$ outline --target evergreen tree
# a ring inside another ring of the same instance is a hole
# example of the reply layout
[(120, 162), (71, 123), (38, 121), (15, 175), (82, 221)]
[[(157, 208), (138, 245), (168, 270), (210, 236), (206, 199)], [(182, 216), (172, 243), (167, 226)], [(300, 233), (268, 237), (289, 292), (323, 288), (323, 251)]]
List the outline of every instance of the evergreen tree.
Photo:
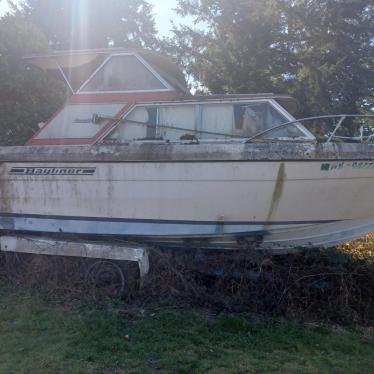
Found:
[(280, 9), (278, 0), (239, 0), (235, 1), (223, 0), (180, 0), (179, 14), (193, 16), (198, 24), (202, 22), (206, 26), (199, 31), (185, 26), (174, 30), (175, 35), (169, 50), (174, 46), (174, 51), (183, 63), (188, 73), (196, 80), (201, 83), (213, 93), (282, 92), (283, 75), (287, 73), (293, 58), (284, 42), (284, 33), (286, 26), (284, 18), (280, 16)]
[(115, 47), (130, 47), (137, 46), (155, 48), (157, 44), (156, 33), (152, 12), (152, 6), (143, 0), (29, 0), (24, 0), (21, 6), (21, 13), (28, 17), (47, 37), (52, 49), (79, 49)]
[(374, 5), (365, 0), (323, 0), (319, 1), (301, 0), (179, 0), (179, 13), (194, 17), (196, 24), (203, 23), (205, 27), (197, 28), (183, 27), (174, 29), (175, 36), (169, 44), (169, 49), (179, 56), (189, 74), (212, 93), (276, 92), (291, 93), (301, 101), (300, 115), (307, 115), (336, 112), (355, 113), (373, 108), (374, 56)]
[(53, 77), (48, 77), (39, 69), (25, 64), (22, 58), (25, 54), (40, 53), (45, 52), (48, 48), (47, 40), (41, 32), (30, 22), (20, 15), (14, 16), (8, 15), (0, 19), (0, 144), (4, 145), (17, 144), (24, 144), (37, 129), (37, 124), (47, 119), (62, 103), (64, 99), (65, 88), (61, 81)]
[(288, 36), (292, 43), (294, 53), (298, 62), (292, 78), (290, 93), (297, 97), (304, 108), (308, 108), (304, 114), (328, 113), (355, 113), (364, 111), (374, 107), (374, 4), (370, 5), (367, 0), (322, 0), (318, 1), (298, 0), (293, 1), (287, 12), (287, 20), (289, 31)]

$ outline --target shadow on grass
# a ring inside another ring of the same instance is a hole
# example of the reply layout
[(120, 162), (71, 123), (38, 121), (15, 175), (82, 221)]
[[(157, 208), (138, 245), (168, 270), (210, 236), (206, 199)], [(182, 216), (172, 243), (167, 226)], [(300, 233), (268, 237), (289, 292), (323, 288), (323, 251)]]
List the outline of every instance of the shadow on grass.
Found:
[(0, 290), (0, 372), (37, 373), (63, 372), (134, 373), (162, 372), (195, 373), (284, 372), (294, 373), (307, 372), (326, 372), (355, 373), (370, 372), (374, 370), (374, 335), (356, 330), (335, 329), (319, 326), (304, 326), (280, 320), (261, 320), (243, 316), (226, 314), (214, 317), (197, 312), (186, 312), (180, 309), (151, 305), (135, 317), (130, 318), (123, 308), (111, 303), (104, 310), (88, 301), (67, 302), (59, 297), (46, 296), (37, 291), (18, 286), (1, 285)]

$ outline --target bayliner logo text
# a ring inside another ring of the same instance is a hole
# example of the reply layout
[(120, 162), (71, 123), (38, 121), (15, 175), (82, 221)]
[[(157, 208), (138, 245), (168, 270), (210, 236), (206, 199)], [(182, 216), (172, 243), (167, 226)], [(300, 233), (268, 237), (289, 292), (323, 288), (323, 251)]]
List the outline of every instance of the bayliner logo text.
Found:
[(40, 176), (51, 175), (82, 175), (89, 176), (94, 174), (97, 168), (89, 168), (81, 167), (83, 168), (69, 167), (12, 167), (8, 174), (17, 175), (36, 175)]

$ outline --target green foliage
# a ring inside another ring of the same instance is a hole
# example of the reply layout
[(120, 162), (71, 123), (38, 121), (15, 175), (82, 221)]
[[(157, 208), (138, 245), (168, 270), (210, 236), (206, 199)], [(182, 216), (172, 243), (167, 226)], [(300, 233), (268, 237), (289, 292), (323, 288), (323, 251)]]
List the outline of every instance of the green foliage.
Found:
[(156, 32), (152, 15), (152, 7), (144, 0), (78, 0), (24, 0), (21, 13), (26, 15), (46, 36), (50, 45), (54, 49), (62, 49), (69, 50), (73, 49), (104, 48), (109, 46), (122, 47), (129, 47), (138, 46), (155, 48), (157, 44)]
[(318, 1), (297, 0), (293, 5), (288, 7), (287, 14), (289, 29), (289, 36), (298, 61), (297, 68), (294, 73), (294, 78), (289, 92), (298, 98), (303, 107), (307, 107), (311, 113), (331, 112), (340, 113), (355, 113), (367, 110), (374, 107), (374, 5), (366, 0), (328, 0)]
[(54, 77), (48, 78), (43, 72), (36, 68), (26, 66), (22, 58), (26, 54), (46, 52), (48, 45), (47, 40), (39, 30), (30, 22), (21, 15), (14, 16), (8, 15), (0, 19), (0, 143), (4, 145), (23, 144), (36, 131), (38, 123), (45, 120), (54, 112), (64, 99), (64, 85)]
[(287, 73), (287, 68), (293, 58), (287, 51), (287, 46), (284, 46), (282, 38), (285, 25), (284, 19), (280, 17), (277, 2), (273, 0), (257, 0), (235, 1), (219, 0), (215, 1), (207, 0), (197, 1), (188, 0), (180, 2), (180, 12), (184, 15), (193, 15), (198, 23), (202, 21), (208, 26), (208, 30), (196, 31), (187, 26), (175, 31), (174, 45), (177, 47), (175, 52), (181, 56), (189, 73), (197, 80), (202, 83), (213, 93), (283, 92), (281, 75)]
[(47, 299), (35, 291), (1, 285), (0, 290), (0, 372), (9, 373), (65, 373), (107, 373), (152, 373), (157, 371), (164, 373), (245, 373), (272, 372), (303, 373), (331, 372), (348, 373), (372, 372), (374, 368), (374, 341), (370, 332), (330, 328), (314, 325), (309, 327), (277, 320), (257, 321), (244, 316), (223, 315), (211, 318), (201, 313), (186, 312), (155, 306), (134, 317), (129, 317), (125, 308), (99, 309), (92, 305)]
[[(373, 107), (374, 15), (374, 7), (364, 0), (328, 0), (320, 1), (298, 0), (179, 0), (179, 13), (192, 16), (197, 24), (195, 29), (187, 27), (176, 28), (174, 37), (168, 48), (180, 57), (190, 75), (213, 93), (276, 92), (289, 92), (301, 101), (301, 115), (307, 115), (336, 112), (354, 113)], [(202, 22), (206, 25), (202, 28), (197, 25)]]

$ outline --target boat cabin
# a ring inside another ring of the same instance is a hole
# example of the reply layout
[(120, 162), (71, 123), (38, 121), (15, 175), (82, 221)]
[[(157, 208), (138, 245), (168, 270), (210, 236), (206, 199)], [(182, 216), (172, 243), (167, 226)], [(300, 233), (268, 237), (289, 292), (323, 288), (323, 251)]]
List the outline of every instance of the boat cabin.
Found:
[[(44, 56), (27, 56), (24, 60), (47, 71), (61, 74), (72, 94), (62, 108), (28, 141), (28, 145), (91, 144), (102, 143), (117, 144), (139, 141), (166, 141), (170, 142), (193, 141), (215, 142), (242, 141), (272, 127), (295, 120), (291, 113), (295, 111), (297, 104), (290, 96), (269, 94), (243, 95), (218, 95), (196, 96), (190, 94), (183, 74), (171, 60), (159, 54), (145, 50), (106, 49), (98, 50), (59, 52)], [(285, 140), (289, 139), (314, 140), (314, 136), (298, 122), (269, 133), (267, 137)]]

